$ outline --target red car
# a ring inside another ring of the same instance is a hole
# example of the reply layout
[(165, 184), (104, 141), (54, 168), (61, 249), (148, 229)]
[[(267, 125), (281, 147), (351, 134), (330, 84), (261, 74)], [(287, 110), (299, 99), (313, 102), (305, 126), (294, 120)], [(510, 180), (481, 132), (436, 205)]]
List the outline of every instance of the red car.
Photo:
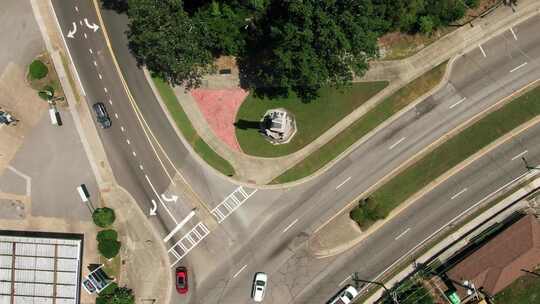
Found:
[(178, 293), (182, 294), (186, 294), (188, 291), (188, 281), (187, 270), (185, 267), (181, 266), (176, 268), (176, 288)]

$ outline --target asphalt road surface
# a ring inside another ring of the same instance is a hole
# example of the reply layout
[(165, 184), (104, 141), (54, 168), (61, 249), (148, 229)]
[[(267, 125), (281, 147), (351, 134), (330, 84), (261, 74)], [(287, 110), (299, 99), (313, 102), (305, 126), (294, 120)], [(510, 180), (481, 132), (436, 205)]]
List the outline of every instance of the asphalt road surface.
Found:
[[(226, 217), (215, 215), (219, 225), (207, 234), (196, 219), (172, 235), (171, 257), (174, 261), (182, 246), (198, 243), (180, 262), (191, 266), (196, 284), (188, 300), (194, 303), (248, 303), (252, 277), (255, 271), (269, 272), (270, 285), (265, 303), (323, 303), (339, 288), (339, 284), (354, 270), (366, 278), (373, 278), (416, 244), (457, 214), (475, 203), (475, 198), (489, 193), (524, 169), (517, 161), (497, 158), (503, 154), (495, 154), (486, 160), (490, 165), (469, 168), (442, 185), (352, 250), (335, 258), (312, 260), (301, 245), (310, 232), (365, 189), (435, 140), (489, 106), (539, 77), (538, 61), (540, 46), (536, 33), (540, 20), (536, 17), (491, 40), (463, 56), (455, 63), (450, 82), (443, 88), (370, 139), (319, 177), (298, 187), (280, 190), (259, 190), (236, 188), (242, 204)], [(160, 202), (157, 217), (151, 217), (157, 228), (167, 235), (190, 210), (179, 203), (162, 200), (161, 193), (183, 195), (178, 192), (169, 192), (175, 173), (181, 173), (197, 193), (213, 210), (236, 186), (215, 174), (191, 156), (176, 137), (125, 45), (125, 17), (105, 11), (104, 18), (110, 32), (113, 48), (134, 99), (130, 100), (121, 84), (106, 46), (101, 29), (94, 30), (97, 18), (93, 7), (86, 1), (56, 1), (53, 5), (65, 37), (77, 25), (76, 34), (66, 40), (89, 102), (104, 101), (113, 117), (113, 128), (99, 132), (116, 177), (134, 196), (143, 210), (152, 209), (152, 200)], [(538, 154), (534, 146), (523, 146), (529, 142), (516, 140), (506, 145), (509, 152), (519, 154), (526, 147), (532, 163), (537, 160)], [(483, 172), (483, 180), (472, 176), (472, 172)], [(466, 188), (460, 195), (448, 201), (448, 193), (454, 195)], [(178, 245), (186, 236), (192, 240)], [(397, 240), (394, 239), (408, 229), (407, 233)], [(193, 236), (202, 237), (193, 242)], [(166, 206), (173, 210), (169, 215)]]

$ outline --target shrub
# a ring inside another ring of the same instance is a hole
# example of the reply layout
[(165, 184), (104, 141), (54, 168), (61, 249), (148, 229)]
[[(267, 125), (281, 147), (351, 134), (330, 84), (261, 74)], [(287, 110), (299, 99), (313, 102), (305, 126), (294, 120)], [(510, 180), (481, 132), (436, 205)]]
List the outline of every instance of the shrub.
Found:
[(45, 85), (38, 93), (38, 96), (42, 98), (44, 100), (48, 101), (53, 99), (55, 91), (53, 87), (49, 85)]
[(113, 209), (105, 207), (106, 208), (98, 208), (93, 212), (92, 217), (95, 224), (100, 227), (105, 228), (111, 225), (115, 220), (115, 214)]
[(434, 26), (433, 20), (428, 16), (421, 16), (419, 20), (420, 27), (420, 31), (425, 34), (431, 34), (433, 30)]
[(364, 200), (355, 208), (350, 212), (350, 218), (356, 222), (363, 229), (367, 228), (377, 220), (384, 219), (386, 215), (383, 209), (376, 204), (375, 200)]
[(30, 64), (29, 69), (29, 74), (31, 79), (34, 80), (41, 79), (48, 75), (48, 70), (47, 66), (41, 61), (39, 60), (35, 60)]
[(102, 256), (103, 256), (108, 259), (114, 258), (119, 252), (121, 245), (120, 241), (110, 239), (106, 239), (101, 241), (98, 243), (98, 250)]
[(98, 242), (104, 242), (102, 241), (112, 240), (116, 241), (118, 237), (118, 232), (112, 229), (108, 229), (106, 230), (99, 231), (96, 238)]
[(96, 304), (131, 304), (135, 303), (133, 292), (132, 290), (126, 287), (119, 287), (114, 282), (105, 289), (107, 289), (114, 284), (115, 284), (114, 288), (110, 292), (104, 293), (105, 290), (100, 293), (96, 299)]

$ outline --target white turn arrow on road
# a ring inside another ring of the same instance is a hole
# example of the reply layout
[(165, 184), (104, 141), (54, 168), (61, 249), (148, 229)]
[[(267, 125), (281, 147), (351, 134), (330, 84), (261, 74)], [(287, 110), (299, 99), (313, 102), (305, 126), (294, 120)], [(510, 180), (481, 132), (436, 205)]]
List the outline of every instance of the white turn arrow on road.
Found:
[(161, 194), (161, 197), (164, 201), (169, 202), (176, 202), (178, 198), (178, 196), (176, 195), (172, 195), (169, 197), (168, 198), (165, 194)]
[(74, 34), (76, 33), (77, 29), (76, 23), (74, 22), (72, 24), (73, 26), (73, 30), (69, 30), (67, 36), (69, 38), (74, 38)]
[(87, 27), (91, 29), (95, 32), (99, 29), (99, 26), (98, 25), (94, 23), (90, 24), (87, 18), (84, 18), (84, 21)]
[(155, 200), (152, 199), (151, 201), (153, 205), (153, 206), (150, 210), (149, 215), (151, 216), (155, 216), (157, 213), (156, 214), (157, 210), (157, 205), (155, 201)]

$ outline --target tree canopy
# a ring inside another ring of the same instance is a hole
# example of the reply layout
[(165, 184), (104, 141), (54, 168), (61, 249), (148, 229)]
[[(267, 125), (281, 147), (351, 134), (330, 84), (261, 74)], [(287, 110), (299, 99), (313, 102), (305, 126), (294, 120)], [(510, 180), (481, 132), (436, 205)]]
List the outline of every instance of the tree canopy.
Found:
[(429, 32), (462, 17), (467, 7), (477, 5), (477, 0), (261, 0), (201, 0), (193, 1), (171, 0), (128, 0), (128, 14), (130, 21), (128, 35), (130, 46), (140, 64), (146, 65), (151, 72), (175, 85), (198, 86), (203, 75), (213, 70), (213, 63), (216, 58), (223, 55), (235, 56), (238, 61), (243, 87), (267, 94), (280, 94), (292, 89), (307, 99), (323, 85), (347, 85), (354, 77), (363, 75), (368, 68), (368, 60), (378, 55), (377, 39), (386, 32), (394, 30), (409, 32)]

